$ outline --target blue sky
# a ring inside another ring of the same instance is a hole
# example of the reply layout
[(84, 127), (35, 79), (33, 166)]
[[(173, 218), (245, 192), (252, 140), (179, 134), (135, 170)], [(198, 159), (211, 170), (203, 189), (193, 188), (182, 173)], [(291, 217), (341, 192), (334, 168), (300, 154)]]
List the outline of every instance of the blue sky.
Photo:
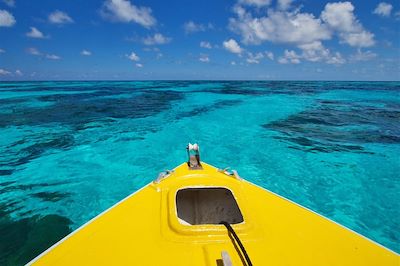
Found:
[(400, 80), (400, 2), (366, 0), (337, 2), (333, 1), (297, 0), (203, 0), (199, 1), (113, 0), (62, 1), (46, 0), (36, 1), (0, 0), (0, 80), (113, 80), (156, 79), (234, 79), (287, 80)]

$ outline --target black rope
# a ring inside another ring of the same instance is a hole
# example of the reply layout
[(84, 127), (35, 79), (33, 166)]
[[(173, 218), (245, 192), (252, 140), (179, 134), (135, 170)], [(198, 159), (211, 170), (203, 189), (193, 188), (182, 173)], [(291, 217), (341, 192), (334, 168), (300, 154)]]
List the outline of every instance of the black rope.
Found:
[(237, 242), (243, 254), (248, 265), (248, 266), (252, 266), (252, 263), (249, 256), (248, 255), (242, 243), (234, 230), (228, 222), (222, 221), (219, 223), (222, 224), (227, 228), (228, 232), (232, 234)]

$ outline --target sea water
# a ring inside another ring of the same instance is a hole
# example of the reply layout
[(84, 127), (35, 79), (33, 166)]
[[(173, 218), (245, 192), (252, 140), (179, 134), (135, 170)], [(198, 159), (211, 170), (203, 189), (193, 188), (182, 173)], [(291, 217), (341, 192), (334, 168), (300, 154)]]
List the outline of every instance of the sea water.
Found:
[(120, 200), (156, 178), (160, 171), (173, 168), (186, 160), (185, 146), (189, 142), (200, 143), (202, 160), (218, 167), (230, 167), (237, 170), (243, 178), (303, 205), (395, 251), (400, 252), (400, 87), (400, 82), (317, 82), (295, 81), (143, 81), (139, 82), (1, 82), (0, 88), (0, 265), (24, 264), (61, 238)]

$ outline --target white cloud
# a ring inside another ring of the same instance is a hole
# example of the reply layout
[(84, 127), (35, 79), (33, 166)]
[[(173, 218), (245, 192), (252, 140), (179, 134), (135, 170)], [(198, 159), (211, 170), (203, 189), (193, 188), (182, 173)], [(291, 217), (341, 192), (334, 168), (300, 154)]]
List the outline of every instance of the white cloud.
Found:
[(129, 60), (134, 61), (136, 62), (140, 60), (140, 58), (136, 53), (132, 52), (131, 53), (131, 54), (125, 56), (129, 59)]
[(359, 32), (349, 33), (342, 33), (339, 35), (343, 38), (342, 42), (349, 44), (350, 46), (357, 47), (369, 47), (374, 45), (375, 43), (374, 38), (374, 34), (371, 33), (363, 30), (364, 31)]
[(224, 48), (229, 51), (233, 53), (239, 54), (242, 53), (243, 50), (237, 42), (233, 39), (229, 39), (228, 41), (224, 41), (223, 44)]
[(325, 60), (329, 60), (330, 56), (330, 51), (324, 47), (320, 41), (314, 41), (316, 42), (305, 44), (299, 45), (298, 47), (302, 50), (302, 54), (301, 58), (303, 58), (309, 61), (313, 62), (317, 62)]
[(127, 23), (132, 22), (136, 23), (144, 27), (149, 28), (156, 24), (156, 19), (152, 15), (152, 11), (150, 8), (141, 6), (140, 7), (133, 5), (130, 1), (126, 0), (106, 0), (103, 4), (102, 11), (101, 9), (101, 14), (104, 18), (109, 19), (113, 21), (123, 22)]
[[(330, 57), (338, 58), (337, 54), (332, 54), (328, 49), (324, 48), (322, 42), (330, 39), (335, 35), (339, 36), (340, 43), (344, 43), (354, 47), (368, 47), (374, 45), (374, 34), (366, 30), (358, 20), (354, 14), (354, 6), (349, 2), (327, 3), (319, 18), (310, 13), (301, 12), (300, 8), (292, 9), (291, 5), (293, 1), (289, 0), (278, 0), (276, 9), (270, 7), (263, 16), (263, 12), (252, 12), (240, 5), (235, 5), (233, 10), (237, 17), (229, 18), (229, 28), (236, 33), (240, 34), (242, 42), (246, 44), (260, 44), (264, 42), (282, 43), (292, 45), (301, 49), (302, 53), (301, 58), (310, 61), (323, 61), (328, 62)], [(282, 62), (297, 62), (297, 60), (291, 60), (289, 50), (286, 57), (283, 57)], [(338, 59), (337, 62), (344, 62)]]
[(335, 3), (327, 3), (324, 9), (321, 14), (322, 20), (326, 23), (332, 28), (341, 32), (352, 32), (355, 28), (359, 29), (361, 26), (355, 17), (353, 13), (355, 7), (349, 2), (339, 2)]
[(27, 35), (25, 36), (32, 38), (46, 38), (42, 32), (40, 31), (35, 27), (30, 27), (31, 30), (25, 34)]
[(140, 63), (136, 63), (136, 67), (141, 68), (144, 66)]
[(300, 61), (301, 56), (299, 55), (294, 51), (293, 50), (289, 51), (290, 50), (285, 50), (284, 53), (284, 55), (278, 59), (278, 62), (282, 64), (290, 64), (288, 63), (294, 64), (298, 64), (302, 61)]
[(346, 61), (339, 52), (335, 52), (337, 53), (334, 53), (334, 55), (330, 56), (326, 61), (327, 64), (331, 64), (338, 65), (344, 64)]
[(32, 55), (37, 56), (43, 57), (47, 59), (54, 60), (60, 60), (61, 58), (60, 56), (53, 54), (48, 54), (40, 52), (37, 48), (31, 47), (26, 49), (26, 52)]
[(92, 52), (84, 49), (84, 50), (81, 51), (81, 55), (86, 56), (91, 56), (92, 54)]
[(0, 48), (0, 54), (3, 53), (5, 53), (5, 50)]
[(368, 61), (373, 59), (377, 57), (377, 54), (372, 52), (373, 51), (368, 51), (364, 52), (360, 50), (362, 49), (358, 49), (356, 53), (352, 55), (351, 55), (350, 59), (353, 61)]
[(57, 10), (49, 14), (48, 18), (49, 22), (56, 24), (63, 24), (72, 23), (74, 22), (72, 18), (66, 13), (58, 10)]
[(171, 40), (171, 38), (163, 36), (163, 35), (159, 33), (155, 33), (153, 36), (149, 36), (143, 39), (143, 43), (146, 45), (157, 45), (169, 43)]
[(262, 7), (270, 5), (271, 1), (272, 0), (239, 0), (239, 3), (246, 5), (254, 6), (258, 7)]
[(21, 72), (18, 68), (15, 72), (16, 75), (19, 76), (23, 76), (22, 70)]
[(209, 56), (205, 54), (201, 54), (199, 58), (199, 61), (207, 63), (210, 62)]
[(393, 6), (391, 4), (383, 2), (382, 2), (378, 4), (378, 5), (373, 12), (373, 13), (381, 16), (386, 17), (390, 16), (391, 12), (393, 8)]
[(231, 61), (231, 63), (230, 64), (234, 66), (236, 65), (236, 62), (235, 61)]
[(47, 54), (44, 56), (48, 59), (53, 60), (59, 60), (62, 58), (60, 56), (53, 54)]
[(11, 7), (15, 7), (15, 1), (13, 0), (3, 0), (3, 1), (7, 6)]
[(11, 72), (4, 69), (1, 69), (0, 67), (0, 75), (5, 75), (3, 76), (8, 75), (12, 74), (11, 73)]
[(37, 55), (41, 55), (41, 52), (37, 49), (33, 47), (29, 48), (28, 47), (27, 51), (29, 54), (39, 56)]
[(252, 64), (259, 64), (261, 59), (264, 58), (264, 54), (260, 52), (255, 54), (254, 54), (250, 52), (248, 52), (247, 55), (248, 56), (246, 60), (247, 63)]
[(212, 44), (211, 46), (210, 42), (205, 41), (201, 41), (200, 43), (200, 47), (208, 49), (212, 49)]
[(278, 7), (279, 9), (284, 10), (288, 9), (291, 5), (291, 3), (294, 1), (292, 0), (278, 0)]
[(332, 30), (337, 32), (342, 43), (346, 43), (351, 46), (360, 47), (368, 47), (374, 45), (374, 34), (371, 33), (365, 30), (361, 24), (357, 19), (354, 14), (354, 6), (349, 2), (339, 2), (337, 3), (328, 3), (325, 7), (321, 14), (322, 19)]
[(205, 31), (205, 29), (204, 25), (200, 24), (197, 24), (192, 21), (189, 21), (184, 23), (183, 27), (186, 33), (191, 33), (201, 31)]
[(208, 29), (212, 29), (214, 28), (212, 24), (210, 23), (206, 24), (208, 25), (200, 24), (201, 23), (197, 24), (196, 23), (192, 21), (187, 21), (189, 22), (185, 22), (183, 26), (185, 33), (189, 34), (192, 33), (205, 31)]
[(298, 46), (302, 53), (298, 53), (293, 50), (285, 50), (284, 55), (279, 58), (278, 62), (282, 64), (289, 64), (287, 63), (297, 64), (301, 63), (301, 60), (305, 60), (311, 62), (324, 62), (328, 64), (334, 64), (338, 65), (340, 64), (344, 64), (346, 61), (339, 52), (332, 53), (329, 49), (325, 48), (320, 41), (317, 41), (312, 43), (300, 45)]
[(7, 11), (5, 10), (0, 10), (0, 27), (9, 27), (13, 26), (16, 22), (16, 21), (13, 15)]
[(322, 22), (319, 18), (315, 18), (314, 15), (307, 13), (301, 13), (297, 10), (292, 12), (268, 10), (266, 17), (253, 17), (251, 13), (248, 12), (241, 7), (235, 7), (234, 11), (237, 14), (238, 18), (231, 18), (229, 25), (230, 29), (240, 34), (244, 43), (249, 44), (259, 44), (265, 41), (280, 43), (285, 43), (298, 44), (322, 40), (326, 40), (331, 38), (331, 33), (327, 27)]
[(312, 62), (324, 62), (328, 64), (342, 64), (346, 62), (346, 61), (339, 52), (337, 52), (332, 54), (330, 50), (324, 47), (322, 43), (318, 41), (315, 41), (317, 42), (306, 44), (300, 45), (298, 46), (302, 51), (300, 58)]
[(272, 52), (268, 51), (266, 51), (265, 54), (268, 59), (273, 60), (274, 60), (274, 54)]

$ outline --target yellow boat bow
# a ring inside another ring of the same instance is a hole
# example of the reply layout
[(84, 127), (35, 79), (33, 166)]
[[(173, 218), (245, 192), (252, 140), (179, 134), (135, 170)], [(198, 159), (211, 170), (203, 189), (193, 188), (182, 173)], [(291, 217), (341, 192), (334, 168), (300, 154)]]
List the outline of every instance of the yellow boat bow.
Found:
[(213, 265), (249, 265), (245, 255), (238, 242), (220, 221), (229, 223), (240, 239), (253, 265), (387, 265), (400, 266), (399, 255), (360, 235), (334, 222), (288, 200), (239, 178), (238, 174), (232, 174), (203, 163), (196, 170), (190, 169), (186, 163), (163, 175), (156, 180), (118, 203), (93, 219), (60, 241), (31, 262), (32, 265)]

